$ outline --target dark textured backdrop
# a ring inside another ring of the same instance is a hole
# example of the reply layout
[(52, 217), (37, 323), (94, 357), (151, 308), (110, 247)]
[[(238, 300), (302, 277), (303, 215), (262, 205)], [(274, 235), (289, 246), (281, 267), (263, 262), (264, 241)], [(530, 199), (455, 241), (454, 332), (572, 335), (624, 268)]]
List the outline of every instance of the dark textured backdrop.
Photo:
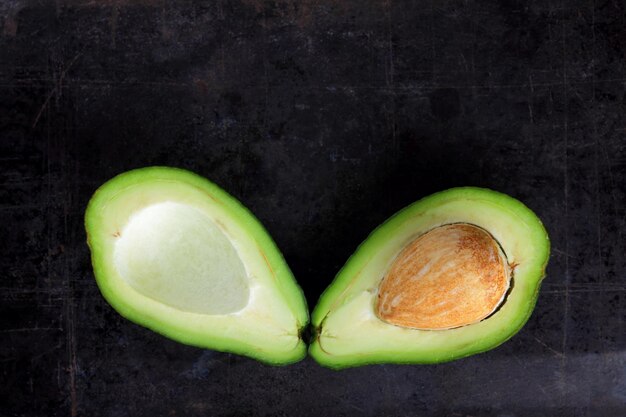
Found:
[[(0, 416), (378, 416), (626, 416), (626, 116), (626, 22), (624, 1), (340, 1), (182, 1), (173, 6), (167, 0), (2, 0), (0, 6)], [(553, 242), (552, 256), (535, 312), (524, 329), (508, 343), (488, 353), (440, 366), (371, 366), (336, 372), (321, 368), (309, 359), (290, 367), (272, 368), (241, 357), (180, 345), (122, 319), (102, 300), (93, 278), (82, 222), (84, 209), (92, 192), (104, 181), (127, 169), (156, 164), (185, 167), (214, 180), (246, 204), (269, 229), (313, 304), (345, 260), (374, 227), (403, 206), (437, 190), (460, 185), (485, 186), (511, 194), (528, 204), (544, 221)]]

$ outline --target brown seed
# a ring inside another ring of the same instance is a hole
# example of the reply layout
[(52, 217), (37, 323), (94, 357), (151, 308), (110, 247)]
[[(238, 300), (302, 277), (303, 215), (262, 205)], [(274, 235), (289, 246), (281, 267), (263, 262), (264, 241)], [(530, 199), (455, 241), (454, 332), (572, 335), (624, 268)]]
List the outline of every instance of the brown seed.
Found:
[(397, 326), (429, 330), (440, 330), (458, 327), (478, 322), (493, 313), (503, 301), (510, 284), (511, 271), (505, 255), (496, 240), (485, 229), (469, 224), (459, 223), (440, 226), (420, 236), (408, 244), (396, 258), (379, 286), (376, 308), (376, 314), (381, 320)]

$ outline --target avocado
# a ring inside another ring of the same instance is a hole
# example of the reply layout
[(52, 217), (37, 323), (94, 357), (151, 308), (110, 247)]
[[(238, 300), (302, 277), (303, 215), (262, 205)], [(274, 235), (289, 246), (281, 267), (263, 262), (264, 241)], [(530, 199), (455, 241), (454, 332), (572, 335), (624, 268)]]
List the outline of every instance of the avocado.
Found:
[(124, 317), (176, 341), (204, 348), (245, 355), (270, 364), (286, 364), (301, 360), (306, 354), (306, 346), (300, 337), (308, 322), (308, 311), (304, 296), (276, 245), (258, 220), (238, 201), (218, 186), (204, 178), (185, 170), (165, 167), (149, 167), (126, 172), (108, 181), (97, 190), (89, 202), (85, 215), (85, 224), (96, 282), (108, 303)]
[(397, 213), (373, 231), (350, 258), (321, 297), (312, 314), (313, 341), (309, 349), (310, 355), (323, 366), (338, 368), (377, 363), (430, 364), (446, 362), (489, 350), (501, 344), (518, 332), (528, 319), (534, 307), (549, 255), (549, 238), (541, 222), (531, 210), (514, 198), (488, 189), (465, 187), (443, 191), (416, 202)]

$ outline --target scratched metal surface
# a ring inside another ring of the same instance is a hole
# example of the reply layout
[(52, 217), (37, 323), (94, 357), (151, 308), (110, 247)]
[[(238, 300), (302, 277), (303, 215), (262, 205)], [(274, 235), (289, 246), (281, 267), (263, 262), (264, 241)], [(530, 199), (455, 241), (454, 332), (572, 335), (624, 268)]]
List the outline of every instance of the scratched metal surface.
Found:
[[(626, 245), (624, 237), (626, 218), (626, 27), (624, 2), (594, 1), (485, 2), (293, 1), (186, 1), (172, 5), (162, 0), (10, 0), (0, 3), (0, 416), (371, 416), (386, 415), (487, 416), (626, 416)], [(435, 191), (458, 185), (479, 185), (503, 191), (523, 200), (544, 220), (554, 247), (535, 313), (520, 334), (491, 352), (439, 366), (370, 366), (338, 372), (322, 369), (310, 360), (284, 368), (269, 367), (241, 357), (180, 345), (124, 320), (103, 301), (94, 282), (82, 224), (84, 207), (97, 186), (121, 171), (153, 164), (180, 166), (196, 171), (223, 186), (254, 211), (271, 232), (313, 304), (340, 266), (373, 228), (404, 205)]]

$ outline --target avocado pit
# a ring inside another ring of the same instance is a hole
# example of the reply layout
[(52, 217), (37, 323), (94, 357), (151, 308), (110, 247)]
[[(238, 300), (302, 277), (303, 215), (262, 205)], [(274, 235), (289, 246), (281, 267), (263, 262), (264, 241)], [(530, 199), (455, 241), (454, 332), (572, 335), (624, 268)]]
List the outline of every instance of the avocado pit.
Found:
[(510, 285), (512, 272), (504, 252), (493, 236), (480, 227), (464, 222), (439, 226), (414, 239), (397, 256), (380, 283), (374, 312), (381, 320), (397, 326), (425, 330), (444, 330), (476, 323), (491, 315), (503, 302)]

